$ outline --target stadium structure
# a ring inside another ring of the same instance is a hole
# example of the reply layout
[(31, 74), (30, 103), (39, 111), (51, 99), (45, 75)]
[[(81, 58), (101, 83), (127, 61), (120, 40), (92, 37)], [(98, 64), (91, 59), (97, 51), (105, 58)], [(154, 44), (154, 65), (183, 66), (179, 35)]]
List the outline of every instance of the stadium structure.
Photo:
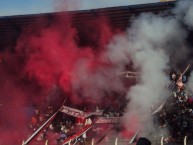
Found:
[[(118, 28), (122, 30), (125, 30), (129, 25), (132, 17), (140, 14), (146, 12), (150, 12), (155, 13), (157, 14), (162, 12), (166, 13), (167, 16), (171, 13), (166, 11), (173, 9), (172, 8), (175, 6), (175, 2), (171, 1), (173, 2), (162, 2), (146, 4), (137, 5), (125, 6), (106, 8), (98, 9), (84, 10), (68, 12), (68, 13), (72, 14), (72, 19), (73, 23), (78, 30), (80, 36), (84, 36), (84, 33), (89, 30), (87, 30), (87, 27), (85, 22), (88, 22), (100, 16), (104, 16), (108, 18), (110, 22), (110, 24), (114, 29)], [(8, 16), (0, 17), (0, 34), (1, 32), (0, 41), (1, 49), (3, 48), (7, 48), (12, 49), (16, 42), (19, 36), (25, 28), (27, 28), (32, 22), (36, 22), (35, 28), (33, 29), (37, 30), (41, 30), (43, 27), (51, 25), (56, 15), (57, 16), (61, 16), (67, 12), (56, 12), (56, 13), (34, 14), (30, 15)], [(33, 34), (34, 30), (28, 30), (29, 34)], [(45, 19), (42, 21), (38, 21), (42, 18)]]

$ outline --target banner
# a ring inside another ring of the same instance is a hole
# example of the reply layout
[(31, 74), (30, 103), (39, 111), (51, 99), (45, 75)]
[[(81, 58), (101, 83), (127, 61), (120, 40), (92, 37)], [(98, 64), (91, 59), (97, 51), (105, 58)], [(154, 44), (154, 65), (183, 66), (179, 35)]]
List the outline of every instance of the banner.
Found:
[(108, 123), (106, 124), (111, 123), (118, 123), (118, 121), (122, 118), (118, 117), (107, 117), (109, 118), (105, 117), (100, 117), (95, 123), (99, 124)]
[(65, 106), (62, 106), (61, 110), (60, 111), (69, 115), (72, 116), (79, 118), (80, 118), (84, 119), (89, 117), (93, 115), (100, 116), (103, 114), (103, 110), (98, 110), (94, 112), (87, 112), (89, 113), (80, 110)]
[(69, 115), (72, 116), (79, 118), (85, 118), (86, 116), (86, 115), (83, 111), (76, 109), (65, 106), (62, 106), (61, 110), (60, 111)]
[(86, 114), (85, 118), (87, 118), (93, 115), (98, 116), (102, 116), (104, 110), (96, 110), (98, 111), (88, 113), (84, 113)]

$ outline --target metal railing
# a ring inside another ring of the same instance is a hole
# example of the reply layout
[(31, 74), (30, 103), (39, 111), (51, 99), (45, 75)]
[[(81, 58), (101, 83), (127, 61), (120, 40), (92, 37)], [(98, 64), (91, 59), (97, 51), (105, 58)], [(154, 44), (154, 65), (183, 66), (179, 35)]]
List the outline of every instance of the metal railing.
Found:
[[(119, 145), (120, 142), (121, 144), (122, 145), (123, 143), (127, 144), (130, 143), (128, 144), (133, 144), (128, 142), (130, 141), (118, 140), (118, 137), (113, 140), (107, 142), (108, 145)], [(160, 142), (161, 143), (155, 144), (158, 145), (164, 145), (164, 137), (161, 137)], [(185, 136), (183, 140), (183, 145), (188, 145), (187, 142), (187, 136)], [(89, 143), (89, 145), (91, 144), (92, 145), (96, 145), (95, 142), (94, 138), (93, 137)], [(74, 143), (73, 144), (71, 140), (67, 145), (76, 145), (77, 142)], [(49, 141), (47, 139), (45, 142), (45, 145), (49, 145)], [(22, 144), (23, 145), (24, 145), (24, 140)]]

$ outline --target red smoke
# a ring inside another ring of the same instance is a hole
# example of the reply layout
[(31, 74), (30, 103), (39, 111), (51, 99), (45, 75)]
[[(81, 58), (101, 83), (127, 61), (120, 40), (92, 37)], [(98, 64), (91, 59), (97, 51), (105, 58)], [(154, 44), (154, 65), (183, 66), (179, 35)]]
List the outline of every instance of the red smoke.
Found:
[[(36, 35), (26, 36), (25, 32), (18, 42), (16, 50), (20, 55), (24, 55), (26, 63), (24, 67), (24, 71), (28, 76), (31, 80), (35, 79), (39, 85), (43, 87), (50, 88), (54, 85), (61, 87), (64, 91), (69, 93), (73, 93), (72, 79), (80, 79), (76, 77), (79, 72), (77, 72), (77, 68), (78, 62), (84, 61), (85, 68), (88, 73), (94, 73), (98, 71), (98, 69), (103, 69), (110, 66), (110, 62), (106, 62), (101, 58), (105, 50), (106, 46), (114, 34), (111, 32), (110, 28), (107, 24), (107, 21), (103, 18), (95, 20), (88, 24), (88, 28), (91, 28), (93, 31), (89, 33), (88, 32), (84, 35), (88, 37), (87, 41), (93, 41), (93, 46), (87, 46), (81, 47), (78, 43), (83, 40), (87, 40), (84, 38), (82, 39), (78, 34), (78, 28), (73, 27), (69, 17), (65, 15), (62, 20), (57, 17), (56, 22), (50, 26), (43, 29)], [(84, 88), (90, 88), (89, 87)]]
[[(28, 107), (29, 104), (28, 99), (33, 95), (29, 93), (33, 91), (33, 87), (27, 84), (23, 79), (17, 72), (19, 68), (19, 67), (15, 66), (17, 63), (15, 58), (14, 55), (11, 55), (4, 53), (3, 57), (2, 62), (0, 65), (0, 89), (1, 87), (0, 96), (0, 119), (1, 117), (0, 124), (0, 137), (1, 135), (0, 142), (1, 144), (10, 145), (17, 144), (21, 144), (26, 134), (28, 123), (29, 112)], [(10, 61), (9, 58), (10, 58), (15, 61)], [(10, 66), (13, 65), (14, 67)]]
[[(71, 96), (67, 99), (77, 103), (94, 102), (100, 98), (92, 98), (89, 95), (96, 91), (97, 95), (100, 94), (104, 95), (109, 93), (109, 88), (116, 91), (116, 85), (111, 82), (114, 80), (121, 81), (114, 78), (113, 74), (108, 75), (113, 69), (114, 65), (104, 59), (104, 55), (106, 46), (113, 36), (114, 34), (109, 25), (107, 20), (102, 17), (98, 17), (89, 22), (87, 26), (90, 31), (85, 31), (85, 34), (80, 33), (78, 26), (72, 22), (68, 15), (60, 16), (62, 17), (57, 16), (51, 24), (40, 30), (35, 31), (36, 24), (32, 25), (24, 30), (17, 43), (13, 57), (8, 52), (8, 58), (5, 52), (5, 58), (3, 63), (0, 68), (2, 77), (0, 87), (2, 88), (1, 95), (1, 99), (3, 102), (3, 106), (0, 115), (1, 119), (0, 124), (1, 129), (0, 134), (2, 138), (0, 142), (7, 145), (17, 144), (21, 144), (22, 140), (26, 138), (27, 127), (31, 117), (26, 110), (33, 104), (45, 105), (54, 102), (45, 102), (50, 100), (46, 94), (56, 86), (69, 96)], [(104, 79), (103, 82), (98, 83), (92, 80), (92, 78), (88, 81), (81, 78), (89, 76), (85, 75), (93, 76), (93, 79), (97, 80)], [(60, 96), (55, 95), (53, 100), (58, 100)], [(86, 91), (91, 91), (88, 96), (84, 96)], [(34, 33), (27, 33), (29, 29), (34, 31)], [(109, 87), (105, 84), (104, 84), (105, 80)], [(86, 72), (84, 76), (82, 72)]]

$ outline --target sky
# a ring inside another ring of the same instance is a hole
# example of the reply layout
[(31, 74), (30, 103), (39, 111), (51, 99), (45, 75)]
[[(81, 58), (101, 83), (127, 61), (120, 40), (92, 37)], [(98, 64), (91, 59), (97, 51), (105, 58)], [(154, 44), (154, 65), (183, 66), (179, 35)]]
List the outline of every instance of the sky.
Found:
[(134, 5), (138, 4), (151, 3), (159, 2), (159, 0), (0, 0), (0, 16), (20, 15), (30, 14), (45, 13), (53, 12), (57, 11), (72, 10), (82, 10), (100, 8), (110, 7), (119, 6)]

